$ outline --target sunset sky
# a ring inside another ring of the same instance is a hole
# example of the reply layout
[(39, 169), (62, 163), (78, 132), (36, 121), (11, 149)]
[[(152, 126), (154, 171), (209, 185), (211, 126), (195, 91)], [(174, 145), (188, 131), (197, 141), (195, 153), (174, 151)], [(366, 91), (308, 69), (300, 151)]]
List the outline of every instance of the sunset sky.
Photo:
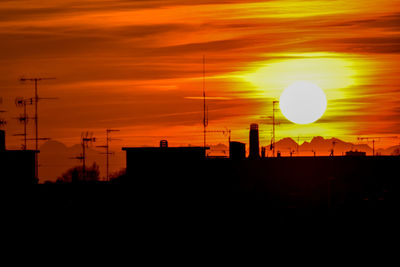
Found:
[[(113, 142), (115, 147), (127, 146), (156, 146), (160, 139), (168, 139), (171, 145), (202, 145), (202, 57), (206, 58), (206, 88), (209, 117), (209, 130), (231, 129), (233, 140), (248, 142), (249, 123), (258, 123), (260, 127), (260, 141), (263, 146), (269, 144), (271, 137), (272, 100), (277, 100), (284, 89), (296, 80), (312, 81), (324, 90), (328, 101), (326, 113), (316, 123), (301, 125), (291, 123), (278, 112), (277, 138), (301, 136), (306, 141), (317, 135), (356, 142), (358, 136), (397, 136), (400, 131), (400, 0), (323, 1), (249, 1), (165, 0), (161, 1), (93, 0), (79, 1), (73, 0), (1, 0), (0, 7), (0, 95), (3, 99), (0, 109), (8, 111), (0, 115), (7, 120), (7, 144), (9, 148), (20, 148), (21, 140), (11, 135), (23, 132), (23, 126), (14, 119), (23, 111), (13, 103), (16, 96), (32, 97), (34, 93), (33, 83), (19, 83), (21, 77), (54, 77), (58, 79), (39, 82), (39, 96), (44, 97), (57, 97), (57, 100), (43, 100), (39, 105), (40, 137), (49, 137), (69, 145), (78, 144), (82, 131), (92, 131), (102, 145), (107, 127), (121, 130), (113, 135), (121, 140)], [(228, 137), (221, 133), (209, 133), (209, 144), (225, 143)], [(377, 146), (400, 144), (400, 140), (384, 139)], [(30, 137), (33, 138), (33, 120), (28, 124)], [(33, 108), (29, 106), (29, 114), (33, 116)], [(34, 143), (30, 142), (27, 148), (34, 148)]]

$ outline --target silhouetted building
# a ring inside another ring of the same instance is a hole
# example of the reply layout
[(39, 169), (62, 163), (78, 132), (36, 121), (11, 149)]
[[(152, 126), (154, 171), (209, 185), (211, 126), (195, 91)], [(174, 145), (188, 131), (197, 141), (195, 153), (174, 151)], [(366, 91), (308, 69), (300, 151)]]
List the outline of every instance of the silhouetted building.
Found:
[(231, 159), (245, 159), (246, 156), (245, 145), (244, 143), (233, 141), (232, 140), (229, 144), (229, 154)]
[(0, 183), (17, 184), (33, 184), (37, 183), (35, 176), (35, 155), (36, 151), (32, 150), (6, 150), (5, 141), (5, 131), (0, 129), (0, 175), (1, 179)]
[(258, 124), (252, 124), (250, 125), (249, 142), (249, 158), (255, 159), (260, 157), (259, 148), (259, 137)]
[(161, 140), (160, 143), (160, 147), (164, 147), (167, 148), (168, 146), (168, 141), (166, 140)]
[(167, 174), (168, 170), (174, 169), (174, 173), (180, 169), (184, 169), (188, 164), (205, 160), (206, 156), (206, 151), (210, 147), (168, 147), (166, 140), (162, 140), (160, 143), (160, 147), (123, 147), (122, 150), (126, 151), (126, 171), (128, 176), (133, 176), (136, 174), (147, 176), (154, 173), (161, 174)]
[(366, 152), (359, 151), (355, 150), (357, 151), (348, 151), (346, 152), (346, 156), (366, 156)]
[(6, 149), (5, 142), (5, 132), (4, 130), (0, 130), (0, 151), (4, 151)]

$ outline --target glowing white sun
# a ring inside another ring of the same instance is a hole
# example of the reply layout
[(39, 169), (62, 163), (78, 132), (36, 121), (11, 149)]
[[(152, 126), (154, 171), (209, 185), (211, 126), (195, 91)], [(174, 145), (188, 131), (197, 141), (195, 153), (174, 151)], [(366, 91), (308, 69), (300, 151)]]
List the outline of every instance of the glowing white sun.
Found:
[(303, 81), (299, 81), (292, 84), (285, 89), (281, 95), (279, 103), (281, 111), (286, 118), (290, 121), (299, 124), (307, 124), (312, 123), (319, 119), (323, 115), (325, 111), (327, 106), (327, 102), (325, 94), (321, 88), (314, 84), (310, 82)]

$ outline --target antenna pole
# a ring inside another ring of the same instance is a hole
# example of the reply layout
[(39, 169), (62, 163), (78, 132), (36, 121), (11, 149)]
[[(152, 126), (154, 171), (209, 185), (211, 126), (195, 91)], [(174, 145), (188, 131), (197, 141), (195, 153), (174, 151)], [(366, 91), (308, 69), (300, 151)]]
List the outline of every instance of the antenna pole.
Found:
[(106, 145), (98, 146), (96, 147), (101, 147), (106, 149), (106, 152), (101, 154), (106, 154), (106, 177), (105, 181), (109, 181), (109, 155), (114, 153), (109, 151), (109, 143), (113, 140), (117, 140), (119, 139), (114, 139), (110, 137), (111, 132), (116, 132), (121, 130), (115, 129), (108, 129), (107, 127), (106, 132)]
[(23, 82), (25, 81), (29, 81), (34, 82), (35, 88), (35, 98), (34, 96), (35, 102), (35, 114), (34, 118), (35, 122), (35, 152), (36, 150), (35, 157), (35, 178), (38, 179), (39, 179), (38, 174), (38, 152), (37, 154), (38, 148), (38, 142), (40, 138), (39, 139), (38, 132), (38, 103), (39, 99), (38, 94), (38, 87), (37, 85), (38, 81), (56, 79), (54, 78), (40, 78), (36, 77), (34, 78), (22, 78), (19, 80)]
[(273, 122), (272, 121), (273, 127), (272, 143), (273, 153), (273, 157), (275, 157), (275, 124), (276, 126), (275, 117), (275, 112), (276, 110), (275, 105), (279, 102), (277, 101), (273, 101), (273, 114), (272, 118)]
[(204, 150), (206, 147), (206, 128), (208, 123), (206, 115), (206, 102), (205, 85), (205, 57), (203, 54), (203, 137), (204, 135), (203, 140), (204, 138), (203, 142)]
[(375, 156), (375, 139), (372, 140), (373, 144), (373, 156)]
[(106, 131), (106, 181), (109, 181), (109, 132), (110, 132), (108, 128)]
[(39, 100), (38, 96), (38, 92), (37, 85), (38, 78), (34, 78), (35, 86), (35, 150), (38, 151), (38, 100)]
[(23, 103), (24, 111), (24, 150), (28, 149), (27, 148), (27, 115), (26, 106), (26, 102), (24, 99)]
[(85, 137), (82, 142), (82, 151), (83, 149), (82, 156), (82, 173), (83, 177), (82, 177), (84, 181), (86, 178), (86, 166), (85, 162), (86, 158), (85, 151), (86, 142), (85, 141)]
[(96, 140), (96, 138), (92, 137), (92, 133), (89, 138), (89, 136), (88, 132), (87, 132), (82, 135), (82, 157), (77, 157), (80, 159), (82, 159), (82, 173), (83, 177), (82, 177), (85, 182), (86, 179), (86, 147), (87, 147), (89, 142), (95, 142)]
[(272, 140), (273, 146), (273, 157), (275, 157), (275, 102), (273, 102), (273, 134), (272, 139), (273, 141)]

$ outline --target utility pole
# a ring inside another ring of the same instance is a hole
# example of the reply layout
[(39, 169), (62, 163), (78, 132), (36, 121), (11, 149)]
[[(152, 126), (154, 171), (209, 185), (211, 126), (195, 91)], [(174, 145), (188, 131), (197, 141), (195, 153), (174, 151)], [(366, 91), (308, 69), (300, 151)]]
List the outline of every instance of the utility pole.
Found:
[(117, 129), (106, 129), (106, 145), (102, 146), (96, 146), (99, 147), (106, 148), (106, 152), (102, 154), (106, 154), (106, 181), (109, 181), (109, 155), (112, 154), (113, 154), (113, 152), (109, 152), (109, 142), (111, 142), (113, 140), (119, 140), (117, 139), (113, 139), (109, 136), (111, 132), (121, 131)]
[(38, 92), (38, 87), (37, 85), (38, 81), (47, 80), (52, 80), (56, 78), (41, 78), (35, 77), (37, 78), (21, 78), (20, 81), (22, 82), (29, 81), (34, 82), (35, 88), (35, 94), (34, 98), (35, 108), (35, 114), (34, 118), (35, 124), (35, 152), (36, 150), (35, 157), (35, 162), (36, 166), (35, 171), (35, 178), (38, 179), (38, 152), (37, 154), (38, 148), (38, 142), (40, 138), (38, 136), (38, 102), (40, 98), (39, 99)]

